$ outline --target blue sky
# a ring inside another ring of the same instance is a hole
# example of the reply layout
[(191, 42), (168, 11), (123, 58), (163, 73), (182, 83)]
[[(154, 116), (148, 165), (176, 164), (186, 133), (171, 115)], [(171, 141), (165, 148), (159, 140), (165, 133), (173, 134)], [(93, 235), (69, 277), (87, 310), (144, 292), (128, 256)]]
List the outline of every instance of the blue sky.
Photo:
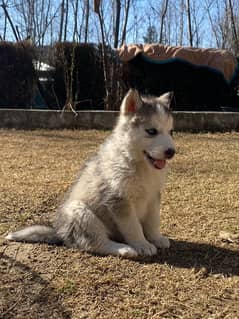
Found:
[[(128, 24), (127, 43), (136, 42), (138, 43), (143, 42), (143, 38), (146, 34), (149, 25), (154, 25), (159, 35), (161, 2), (162, 4), (163, 0), (132, 0), (132, 5), (130, 12), (130, 16)], [(222, 12), (224, 0), (208, 0), (204, 1), (198, 0), (191, 0), (192, 8), (192, 18), (194, 37), (194, 42), (195, 46), (212, 47), (216, 46), (215, 36), (213, 35), (208, 13), (206, 9), (207, 3), (212, 3), (210, 10), (211, 17), (215, 20), (217, 17), (217, 11)], [(183, 15), (183, 32), (182, 41), (179, 40), (181, 32), (180, 25), (180, 5), (182, 0), (169, 0), (169, 8), (168, 8), (166, 25), (164, 26), (165, 34), (164, 40), (166, 44), (176, 45), (181, 44), (186, 46), (189, 45), (188, 36), (188, 26), (186, 14)], [(105, 24), (108, 36), (109, 43), (111, 44), (113, 31), (112, 22), (113, 13), (110, 0), (103, 0), (105, 11)], [(98, 42), (100, 38), (98, 18), (91, 8), (89, 38), (89, 42)], [(11, 5), (18, 0), (9, 2), (11, 4), (8, 9), (15, 25), (17, 25), (23, 38), (26, 34), (22, 15)], [(54, 34), (53, 41), (57, 40), (59, 31), (60, 13), (59, 9), (53, 21), (52, 33), (49, 27), (46, 33), (45, 42), (49, 42), (52, 34)], [(70, 10), (69, 23), (67, 30), (67, 40), (72, 40), (73, 21), (72, 14)], [(52, 14), (56, 12), (56, 8), (59, 8), (59, 1), (51, 0), (51, 10), (47, 13), (51, 12)], [(3, 36), (3, 30), (4, 18), (3, 11), (0, 7), (0, 35)], [(15, 40), (9, 25), (8, 24), (7, 35), (7, 40)], [(82, 25), (82, 12), (78, 13), (78, 25)], [(121, 25), (123, 24), (124, 16), (124, 8), (122, 5), (122, 14)], [(197, 33), (195, 25), (199, 26)], [(239, 10), (239, 5), (237, 5), (237, 14)], [(81, 0), (81, 7), (84, 1)], [(218, 9), (216, 5), (218, 2)]]

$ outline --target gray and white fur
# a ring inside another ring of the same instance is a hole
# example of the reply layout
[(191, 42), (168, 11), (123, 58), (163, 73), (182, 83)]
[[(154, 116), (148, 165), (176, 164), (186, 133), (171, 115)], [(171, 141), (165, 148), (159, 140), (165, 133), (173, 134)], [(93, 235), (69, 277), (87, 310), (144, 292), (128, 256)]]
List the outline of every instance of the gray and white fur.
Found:
[(164, 187), (167, 170), (167, 160), (173, 157), (175, 148), (171, 133), (173, 126), (173, 121), (169, 108), (172, 93), (166, 93), (159, 97), (140, 96), (137, 90), (130, 89), (124, 99), (121, 106), (119, 119), (112, 133), (101, 146), (96, 156), (86, 162), (76, 182), (69, 191), (63, 204), (59, 207), (55, 222), (52, 227), (37, 225), (28, 227), (6, 235), (8, 240), (27, 242), (43, 242), (53, 244), (62, 243), (66, 246), (101, 255), (115, 255), (130, 258), (140, 256), (151, 256), (157, 254), (157, 248), (168, 248), (170, 243), (167, 237), (162, 236), (159, 229), (160, 223), (160, 217), (159, 212), (161, 196)]

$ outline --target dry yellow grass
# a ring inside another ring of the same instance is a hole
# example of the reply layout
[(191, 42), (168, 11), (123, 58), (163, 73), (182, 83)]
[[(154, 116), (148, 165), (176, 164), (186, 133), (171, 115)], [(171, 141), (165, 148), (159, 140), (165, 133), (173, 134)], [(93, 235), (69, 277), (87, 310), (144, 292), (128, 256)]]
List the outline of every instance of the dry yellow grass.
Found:
[[(239, 319), (239, 241), (223, 241), (219, 235), (222, 230), (234, 234), (239, 234), (239, 133), (234, 133), (226, 134), (176, 134), (175, 138), (179, 153), (171, 163), (171, 169), (162, 205), (162, 231), (172, 239), (172, 249), (153, 258), (135, 261), (121, 259), (113, 257), (98, 257), (62, 247), (34, 244), (7, 243), (2, 237), (0, 244), (0, 318), (8, 319), (49, 318), (98, 318), (155, 318), (170, 319), (174, 318), (189, 319)], [(4, 235), (7, 231), (15, 229), (27, 224), (47, 222), (52, 219), (56, 207), (61, 200), (64, 193), (73, 180), (84, 160), (92, 154), (108, 133), (96, 131), (36, 131), (30, 132), (1, 130), (0, 135), (1, 164), (0, 195), (0, 234)]]

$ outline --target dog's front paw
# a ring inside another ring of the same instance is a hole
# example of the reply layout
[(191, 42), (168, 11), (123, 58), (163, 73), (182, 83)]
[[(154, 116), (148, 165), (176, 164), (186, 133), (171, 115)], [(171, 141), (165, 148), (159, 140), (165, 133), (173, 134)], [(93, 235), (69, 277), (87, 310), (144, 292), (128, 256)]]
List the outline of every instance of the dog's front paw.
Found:
[(128, 248), (125, 244), (125, 247), (120, 248), (118, 251), (119, 255), (125, 258), (134, 258), (138, 256), (138, 254), (136, 250), (128, 246)]
[(170, 247), (170, 240), (165, 236), (159, 235), (158, 237), (151, 240), (151, 241), (157, 248), (166, 249)]
[(145, 241), (136, 242), (132, 242), (130, 243), (131, 245), (137, 252), (140, 256), (152, 256), (156, 254), (157, 252), (157, 248), (151, 243), (145, 240)]

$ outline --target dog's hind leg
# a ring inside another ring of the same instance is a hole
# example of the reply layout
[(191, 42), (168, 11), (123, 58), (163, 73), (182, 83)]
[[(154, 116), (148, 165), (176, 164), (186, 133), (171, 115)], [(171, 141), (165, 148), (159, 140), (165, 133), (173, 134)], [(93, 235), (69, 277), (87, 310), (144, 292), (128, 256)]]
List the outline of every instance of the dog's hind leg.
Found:
[(110, 240), (109, 233), (106, 227), (100, 219), (83, 203), (79, 201), (71, 201), (63, 206), (58, 218), (55, 224), (55, 228), (58, 235), (63, 241), (66, 246), (77, 248), (81, 250), (101, 255), (114, 255), (128, 258), (132, 258), (138, 255), (134, 249), (128, 245), (115, 242)]

